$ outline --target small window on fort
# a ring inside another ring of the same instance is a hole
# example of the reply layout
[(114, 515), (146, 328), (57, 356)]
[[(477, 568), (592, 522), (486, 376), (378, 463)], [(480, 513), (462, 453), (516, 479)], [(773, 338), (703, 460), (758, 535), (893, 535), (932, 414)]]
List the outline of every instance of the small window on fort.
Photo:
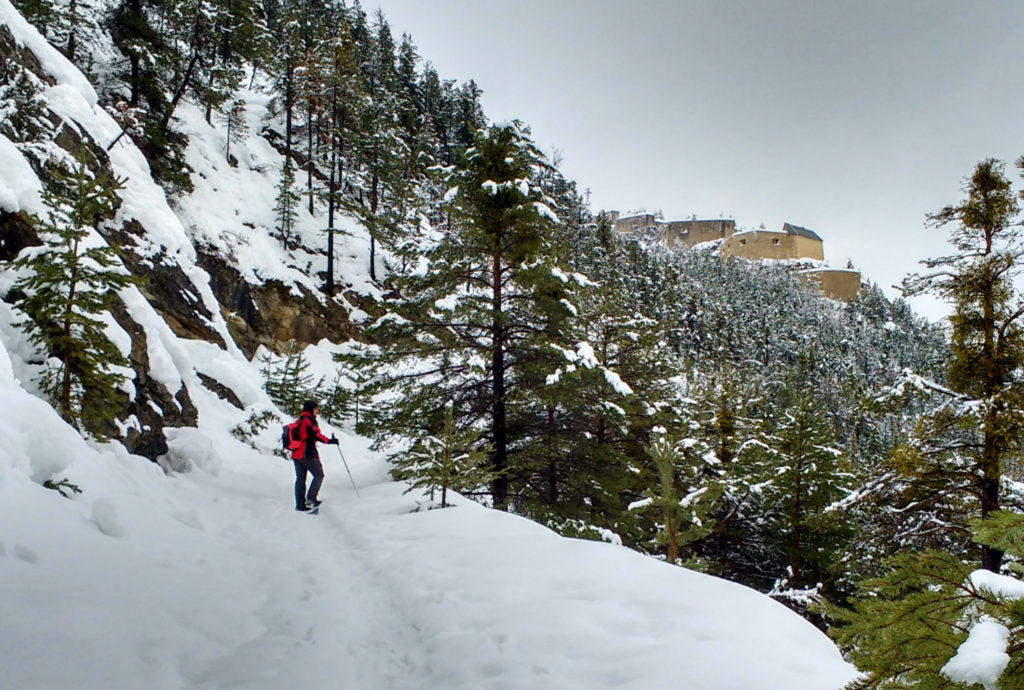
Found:
[(780, 240), (776, 238), (772, 240), (772, 244), (774, 245), (778, 245), (780, 244)]
[(740, 245), (742, 246), (746, 244), (746, 240), (745, 239), (741, 239), (739, 242)]

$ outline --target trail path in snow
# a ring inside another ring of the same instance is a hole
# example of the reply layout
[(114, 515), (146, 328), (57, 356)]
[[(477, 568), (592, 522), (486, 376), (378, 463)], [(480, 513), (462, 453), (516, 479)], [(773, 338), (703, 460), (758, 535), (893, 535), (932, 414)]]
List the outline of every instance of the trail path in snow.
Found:
[(403, 495), (403, 485), (384, 480), (381, 463), (350, 454), (361, 496), (356, 497), (337, 458), (326, 458), (327, 479), (320, 516), (309, 516), (291, 510), (291, 464), (271, 461), (243, 474), (227, 471), (217, 476), (194, 473), (182, 479), (184, 487), (209, 503), (209, 520), (235, 565), (240, 600), (231, 603), (232, 633), (199, 661), (182, 666), (189, 688), (267, 690), (308, 684), (341, 689), (404, 690), (410, 689), (493, 690), (688, 687), (712, 690), (751, 688), (798, 690), (835, 690), (851, 678), (851, 669), (821, 633), (770, 599), (732, 583), (662, 564), (620, 547), (563, 538), (523, 518), (489, 510), (455, 495), (453, 509), (417, 511), (417, 493)]
[(0, 580), (7, 595), (0, 633), (0, 685), (5, 690), (37, 690), (72, 687), (82, 690), (275, 690), (300, 686), (339, 690), (575, 690), (685, 687), (703, 690), (836, 690), (852, 678), (852, 671), (825, 636), (774, 601), (738, 585), (666, 565), (621, 547), (560, 537), (537, 524), (453, 496), (453, 509), (419, 510), (421, 497), (386, 479), (387, 466), (351, 439), (346, 449), (361, 496), (356, 497), (337, 458), (328, 458), (322, 513), (313, 517), (292, 510), (292, 464), (184, 430), (176, 438), (196, 464), (191, 472), (166, 476), (155, 466), (126, 455), (83, 456), (68, 471), (68, 478), (88, 492), (70, 501), (14, 472), (0, 478)]
[[(245, 579), (236, 585), (244, 594), (240, 599), (238, 639), (225, 641), (224, 650), (188, 673), (189, 685), (197, 690), (250, 689), (317, 686), (336, 688), (413, 689), (435, 687), (430, 661), (419, 630), (387, 585), (365, 545), (354, 544), (350, 525), (358, 520), (351, 502), (355, 498), (352, 492), (325, 489), (335, 500), (324, 505), (319, 516), (304, 515), (291, 509), (290, 470), (285, 462), (279, 488), (242, 477), (233, 477), (226, 488), (223, 476), (208, 487), (221, 493), (220, 508), (225, 511), (240, 511), (234, 518), (224, 517), (221, 535), (245, 565)], [(254, 603), (250, 619), (245, 612)]]

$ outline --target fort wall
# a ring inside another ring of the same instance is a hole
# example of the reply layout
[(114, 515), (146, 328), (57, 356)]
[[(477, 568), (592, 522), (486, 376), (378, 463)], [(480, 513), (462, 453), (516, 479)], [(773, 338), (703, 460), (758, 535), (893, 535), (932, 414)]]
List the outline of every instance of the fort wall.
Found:
[(721, 247), (720, 252), (722, 256), (734, 256), (747, 259), (771, 259), (776, 260), (797, 259), (824, 260), (823, 245), (822, 240), (795, 234), (761, 230), (737, 233), (729, 237)]
[(678, 247), (691, 247), (704, 242), (724, 239), (735, 233), (735, 220), (719, 219), (721, 220), (699, 220), (673, 221), (659, 224), (661, 230), (658, 240), (673, 250)]
[(822, 293), (831, 298), (843, 301), (851, 301), (856, 297), (861, 288), (861, 276), (858, 271), (850, 269), (837, 269), (826, 268), (803, 271), (799, 273), (801, 280), (808, 284), (814, 284), (820, 289)]

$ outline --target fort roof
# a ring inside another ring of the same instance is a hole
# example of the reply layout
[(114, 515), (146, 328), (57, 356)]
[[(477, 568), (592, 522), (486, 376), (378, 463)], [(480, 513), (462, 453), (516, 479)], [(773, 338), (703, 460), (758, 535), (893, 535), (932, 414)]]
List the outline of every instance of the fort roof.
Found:
[(813, 231), (805, 228), (787, 223), (785, 223), (782, 230), (787, 234), (792, 234), (801, 236), (818, 241), (822, 241), (822, 238)]

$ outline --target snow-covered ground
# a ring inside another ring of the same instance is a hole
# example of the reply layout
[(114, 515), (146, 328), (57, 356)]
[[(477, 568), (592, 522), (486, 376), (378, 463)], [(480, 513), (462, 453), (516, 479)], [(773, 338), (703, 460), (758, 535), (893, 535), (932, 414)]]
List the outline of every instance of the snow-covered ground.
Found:
[[(777, 603), (744, 587), (651, 560), (618, 546), (562, 538), (534, 523), (459, 499), (448, 509), (416, 510), (428, 502), (388, 479), (382, 459), (366, 449), (364, 441), (338, 430), (344, 445), (323, 448), (327, 475), (320, 516), (305, 515), (292, 510), (290, 463), (234, 440), (225, 430), (181, 430), (172, 437), (174, 453), (192, 469), (167, 476), (159, 467), (112, 446), (88, 445), (47, 406), (19, 388), (4, 349), (0, 351), (0, 548), (3, 624), (0, 628), (0, 686), (6, 690), (81, 689), (279, 688), (312, 684), (335, 688), (722, 688), (837, 689), (853, 675), (827, 637)], [(69, 499), (39, 485), (46, 478), (66, 479), (84, 492)], [(223, 423), (215, 396), (198, 401), (206, 419)], [(360, 491), (357, 495), (343, 466), (341, 449)]]
[[(173, 393), (184, 385), (199, 411), (199, 429), (168, 429), (170, 452), (158, 465), (128, 454), (120, 445), (86, 442), (33, 392), (38, 355), (16, 326), (20, 315), (0, 301), (0, 686), (3, 690), (274, 689), (285, 687), (499, 689), (646, 688), (834, 690), (855, 673), (825, 636), (779, 604), (746, 588), (661, 563), (614, 545), (565, 539), (531, 522), (454, 497), (455, 507), (428, 511), (429, 501), (389, 479), (384, 458), (368, 450), (366, 441), (337, 428), (358, 495), (335, 448), (324, 447), (327, 475), (321, 515), (309, 516), (292, 510), (292, 465), (270, 453), (280, 429), (273, 424), (244, 443), (230, 432), (252, 414), (273, 408), (261, 386), (259, 367), (232, 344), (226, 348), (176, 337), (135, 287), (120, 293), (134, 319), (146, 328), (151, 374)], [(194, 139), (188, 157), (197, 174), (197, 192), (171, 209), (137, 149), (125, 138), (110, 152), (115, 174), (129, 179), (115, 223), (136, 219), (148, 230), (139, 251), (180, 265), (211, 314), (211, 327), (230, 343), (227, 327), (196, 258), (193, 241), (215, 244), (252, 280), (277, 279), (317, 289), (304, 264), (321, 256), (284, 254), (269, 237), (276, 154), (256, 135), (233, 148), (239, 167), (222, 162), (223, 133), (183, 106), (182, 123)], [(83, 76), (21, 19), (8, 0), (0, 0), (0, 22), (36, 54), (57, 82), (44, 93), (52, 108), (101, 142), (113, 141), (119, 130)], [(15, 145), (0, 135), (0, 208), (40, 211), (39, 184)], [(339, 242), (339, 274), (357, 290), (374, 291), (366, 272), (365, 231), (352, 226)], [(200, 385), (198, 371), (232, 388), (246, 409), (239, 411)], [(332, 344), (323, 343), (306, 351), (315, 373), (330, 376)], [(47, 480), (68, 482), (83, 492), (66, 497), (41, 485)], [(316, 218), (302, 216), (299, 227), (311, 245), (319, 238)], [(264, 109), (258, 93), (247, 93), (253, 129)], [(127, 349), (128, 336), (111, 322), (109, 336)], [(0, 291), (13, 279), (0, 273)]]

